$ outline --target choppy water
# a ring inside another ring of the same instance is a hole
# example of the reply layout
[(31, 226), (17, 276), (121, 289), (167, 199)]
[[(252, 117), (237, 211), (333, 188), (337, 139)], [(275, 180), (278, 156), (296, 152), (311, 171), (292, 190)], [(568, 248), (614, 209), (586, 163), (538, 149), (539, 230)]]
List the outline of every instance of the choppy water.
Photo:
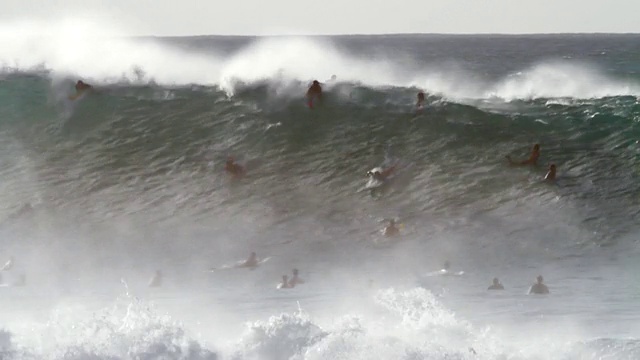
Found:
[[(27, 286), (3, 287), (0, 299), (0, 352), (8, 359), (628, 359), (640, 357), (636, 304), (640, 295), (637, 271), (640, 133), (640, 38), (634, 35), (526, 36), (386, 36), (251, 38), (208, 37), (153, 39), (67, 37), (63, 27), (43, 38), (26, 26), (17, 40), (7, 28), (0, 29), (2, 75), (0, 82), (0, 256), (14, 256), (15, 267), (2, 275), (6, 284), (25, 277)], [(384, 192), (361, 191), (369, 168), (398, 162), (401, 170)], [(240, 269), (209, 273), (204, 270), (246, 258), (250, 251), (273, 258), (255, 271)], [(302, 97), (312, 79), (324, 81), (325, 103), (309, 111)], [(538, 167), (508, 167), (504, 155), (525, 159), (533, 142), (543, 148)], [(222, 169), (229, 154), (247, 167), (247, 177), (234, 182)], [(388, 241), (377, 232), (391, 216), (404, 224), (398, 241)], [(293, 289), (275, 290), (279, 279), (296, 267), (307, 282)], [(552, 292), (547, 297), (525, 295), (537, 274), (543, 274)], [(95, 86), (96, 91), (76, 101), (67, 100), (78, 77)], [(465, 275), (458, 277), (426, 276), (446, 260)], [(553, 185), (542, 181), (548, 163), (557, 163), (559, 178)], [(163, 287), (148, 288), (146, 283), (157, 268), (164, 272)], [(420, 89), (428, 93), (424, 112), (415, 112), (415, 96)], [(496, 275), (507, 289), (496, 294), (485, 290)]]

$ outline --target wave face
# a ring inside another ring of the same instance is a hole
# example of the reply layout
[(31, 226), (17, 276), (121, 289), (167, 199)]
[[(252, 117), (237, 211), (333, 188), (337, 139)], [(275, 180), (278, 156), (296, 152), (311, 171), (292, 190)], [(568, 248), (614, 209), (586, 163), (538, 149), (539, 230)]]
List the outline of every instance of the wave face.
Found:
[[(44, 25), (21, 23), (0, 26), (0, 163), (2, 256), (14, 255), (16, 267), (2, 276), (4, 284), (27, 278), (27, 287), (7, 287), (1, 304), (10, 311), (0, 317), (0, 350), (5, 358), (95, 359), (162, 358), (174, 359), (477, 358), (637, 358), (639, 349), (631, 312), (635, 305), (632, 273), (624, 270), (635, 263), (639, 219), (640, 113), (640, 48), (637, 36), (407, 36), (131, 38), (98, 31), (89, 24), (81, 32), (65, 23)], [(273, 258), (255, 271), (206, 273), (202, 270), (243, 259), (251, 250)], [(398, 164), (396, 175), (384, 189), (363, 192), (369, 168)], [(551, 285), (553, 295), (541, 302), (524, 296), (532, 278), (541, 272)], [(291, 292), (274, 290), (276, 281), (293, 267), (301, 268), (307, 283)], [(312, 79), (323, 81), (325, 100), (310, 111), (302, 98)], [(509, 167), (505, 155), (524, 159), (535, 142), (542, 148), (538, 167)], [(402, 223), (400, 241), (391, 242), (378, 234), (383, 219), (393, 217)], [(438, 268), (446, 258), (465, 273), (460, 277), (422, 276)], [(236, 181), (222, 170), (229, 155), (245, 166), (248, 175)], [(96, 89), (75, 101), (68, 100), (77, 78), (91, 83)], [(507, 285), (504, 297), (489, 296), (483, 291), (495, 275)], [(158, 268), (166, 274), (162, 289), (148, 290), (144, 281)], [(542, 181), (549, 163), (559, 166), (555, 184)], [(416, 92), (427, 93), (424, 111), (415, 112)], [(112, 304), (122, 291), (122, 278), (132, 295)], [(157, 313), (171, 313), (171, 322)]]

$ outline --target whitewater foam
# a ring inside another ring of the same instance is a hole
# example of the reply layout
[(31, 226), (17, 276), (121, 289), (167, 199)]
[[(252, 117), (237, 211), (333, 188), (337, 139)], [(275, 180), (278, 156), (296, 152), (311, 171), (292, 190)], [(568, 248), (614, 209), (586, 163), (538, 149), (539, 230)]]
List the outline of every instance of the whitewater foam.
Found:
[(377, 87), (391, 86), (416, 87), (452, 100), (499, 98), (505, 100), (547, 98), (596, 98), (621, 95), (640, 95), (640, 86), (632, 82), (613, 79), (594, 66), (576, 61), (566, 62), (543, 61), (502, 78), (492, 79), (476, 73), (455, 62), (429, 62), (426, 67), (418, 64), (420, 60), (403, 53), (386, 54), (379, 52), (374, 56), (347, 52), (337, 47), (327, 38), (290, 37), (254, 38), (238, 51), (223, 53), (215, 49), (187, 50), (172, 46), (160, 39), (126, 37), (124, 31), (113, 30), (112, 26), (79, 19), (54, 22), (13, 22), (0, 26), (0, 45), (3, 49), (0, 59), (0, 64), (6, 69), (23, 71), (46, 70), (63, 77), (80, 78), (100, 84), (125, 83), (176, 86), (192, 84), (219, 86), (232, 96), (238, 84), (274, 83), (272, 91), (296, 98), (304, 92), (308, 81), (315, 79), (323, 81), (336, 74), (339, 81)]

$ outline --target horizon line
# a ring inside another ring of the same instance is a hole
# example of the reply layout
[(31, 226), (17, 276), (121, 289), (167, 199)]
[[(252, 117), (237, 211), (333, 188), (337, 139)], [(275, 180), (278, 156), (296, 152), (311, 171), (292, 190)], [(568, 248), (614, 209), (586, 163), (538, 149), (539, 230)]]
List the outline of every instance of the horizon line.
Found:
[(528, 36), (549, 36), (568, 35), (572, 36), (595, 35), (640, 35), (640, 32), (559, 32), (537, 33), (502, 33), (498, 32), (476, 33), (440, 33), (399, 32), (395, 33), (347, 33), (325, 34), (298, 34), (294, 33), (288, 34), (205, 34), (179, 35), (133, 35), (132, 37), (184, 38), (191, 37), (243, 37), (247, 38), (252, 37), (341, 37), (374, 36), (503, 36), (507, 37)]

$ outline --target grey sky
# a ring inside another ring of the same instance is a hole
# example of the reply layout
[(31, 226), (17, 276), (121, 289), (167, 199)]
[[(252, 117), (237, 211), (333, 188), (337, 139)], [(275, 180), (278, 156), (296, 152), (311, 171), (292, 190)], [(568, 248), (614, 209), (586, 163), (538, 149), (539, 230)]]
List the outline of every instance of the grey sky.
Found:
[(606, 1), (584, 0), (388, 0), (318, 0), (314, 1), (292, 0), (57, 0), (0, 0), (0, 24), (13, 20), (55, 20), (62, 17), (96, 18), (120, 28), (132, 35), (272, 34), (292, 33), (301, 34), (380, 33), (528, 33), (573, 32), (640, 32), (640, 0), (610, 0)]

